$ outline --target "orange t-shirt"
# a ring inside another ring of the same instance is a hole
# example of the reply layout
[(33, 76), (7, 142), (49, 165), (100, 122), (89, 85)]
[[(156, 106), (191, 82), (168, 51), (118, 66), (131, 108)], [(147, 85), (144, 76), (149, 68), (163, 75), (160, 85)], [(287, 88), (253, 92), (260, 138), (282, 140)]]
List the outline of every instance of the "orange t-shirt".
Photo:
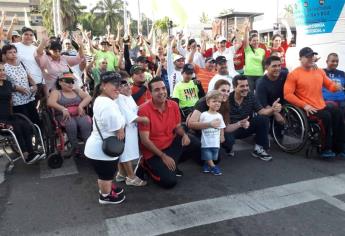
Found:
[(211, 71), (211, 72), (203, 68), (202, 68), (195, 64), (194, 67), (195, 74), (197, 75), (197, 79), (200, 81), (203, 88), (206, 93), (208, 90), (208, 85), (211, 79), (215, 76), (216, 72), (215, 71)]
[(335, 92), (336, 90), (335, 84), (326, 76), (325, 72), (321, 69), (316, 69), (306, 70), (302, 67), (298, 67), (290, 73), (289, 73), (286, 81), (284, 87), (284, 96), (285, 100), (294, 105), (298, 107), (303, 108), (307, 105), (313, 106), (317, 109), (322, 109), (326, 106), (323, 98), (322, 91), (322, 86), (326, 87), (329, 91)]

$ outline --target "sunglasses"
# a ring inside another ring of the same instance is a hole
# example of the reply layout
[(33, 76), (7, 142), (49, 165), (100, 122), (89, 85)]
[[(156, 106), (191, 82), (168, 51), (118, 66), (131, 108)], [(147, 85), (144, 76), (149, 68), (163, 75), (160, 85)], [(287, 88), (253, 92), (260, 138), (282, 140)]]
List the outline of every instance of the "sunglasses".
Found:
[(65, 79), (62, 81), (68, 84), (74, 84), (75, 83), (73, 79)]

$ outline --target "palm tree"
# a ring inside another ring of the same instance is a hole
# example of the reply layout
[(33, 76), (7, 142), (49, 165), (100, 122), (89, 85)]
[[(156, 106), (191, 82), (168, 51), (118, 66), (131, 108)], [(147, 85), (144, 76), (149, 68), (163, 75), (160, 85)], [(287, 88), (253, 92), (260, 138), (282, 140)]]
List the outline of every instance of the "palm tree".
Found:
[(123, 22), (123, 1), (121, 0), (102, 0), (97, 3), (97, 4), (91, 11), (92, 13), (97, 12), (99, 12), (101, 17), (102, 17), (106, 25), (110, 25), (113, 32), (115, 30), (117, 22)]
[[(60, 5), (61, 6), (60, 11), (63, 27), (65, 29), (72, 30), (75, 26), (77, 22), (77, 18), (81, 13), (81, 9), (85, 8), (84, 7), (80, 5), (80, 4), (79, 0), (61, 0)], [(45, 1), (41, 1), (40, 9), (43, 17), (43, 23), (46, 29), (51, 32), (53, 31), (53, 16), (52, 12), (53, 4), (52, 0), (43, 0)]]
[(202, 12), (202, 13), (199, 19), (200, 19), (200, 23), (205, 24), (209, 23), (210, 21), (210, 19), (207, 13), (206, 12)]

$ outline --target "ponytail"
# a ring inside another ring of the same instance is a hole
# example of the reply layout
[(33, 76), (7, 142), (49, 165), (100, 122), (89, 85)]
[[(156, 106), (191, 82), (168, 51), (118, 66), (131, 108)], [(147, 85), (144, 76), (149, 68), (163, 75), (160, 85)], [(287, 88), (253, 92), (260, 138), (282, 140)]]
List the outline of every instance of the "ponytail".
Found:
[(92, 101), (92, 103), (93, 105), (95, 100), (101, 93), (101, 87), (100, 89), (101, 83), (99, 83), (99, 85), (98, 83), (94, 89)]

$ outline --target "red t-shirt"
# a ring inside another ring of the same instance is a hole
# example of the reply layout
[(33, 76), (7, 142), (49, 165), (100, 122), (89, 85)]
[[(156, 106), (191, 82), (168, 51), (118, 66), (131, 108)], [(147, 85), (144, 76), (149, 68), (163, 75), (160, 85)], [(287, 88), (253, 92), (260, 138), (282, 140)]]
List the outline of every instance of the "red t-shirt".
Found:
[(282, 60), (282, 68), (286, 68), (286, 59), (285, 59), (287, 48), (288, 50), (289, 46), (286, 41), (283, 41), (280, 47), (279, 47), (275, 49), (271, 47), (266, 54), (266, 58), (270, 56), (272, 52), (279, 52), (281, 54)]
[(233, 61), (234, 59), (234, 64), (235, 70), (242, 70), (245, 64), (245, 56), (243, 43), (242, 45), (237, 51), (234, 56)]
[[(149, 138), (154, 144), (158, 149), (163, 150), (169, 147), (173, 141), (175, 137), (174, 131), (177, 126), (181, 121), (181, 118), (179, 108), (176, 102), (169, 100), (166, 101), (166, 107), (165, 111), (161, 112), (155, 107), (151, 100), (139, 107), (138, 115), (148, 117), (150, 121), (149, 125), (145, 125), (141, 123), (138, 123), (138, 131), (149, 131)], [(141, 145), (141, 149), (143, 154), (144, 159), (148, 159), (152, 157), (153, 153), (147, 149), (144, 145)]]
[[(141, 105), (150, 99), (151, 99), (151, 95), (148, 89), (147, 89), (143, 95), (137, 100), (136, 99), (136, 103), (139, 107)], [(141, 87), (138, 86), (133, 84), (131, 89), (132, 93), (132, 95), (137, 93), (139, 91)]]

